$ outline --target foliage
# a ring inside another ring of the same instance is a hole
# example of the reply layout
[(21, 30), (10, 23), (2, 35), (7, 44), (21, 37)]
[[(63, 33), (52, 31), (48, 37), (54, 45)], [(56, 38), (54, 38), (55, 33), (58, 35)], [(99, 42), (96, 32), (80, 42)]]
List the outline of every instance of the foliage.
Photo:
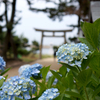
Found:
[(18, 53), (22, 55), (27, 55), (31, 52), (29, 51), (24, 48), (18, 48)]
[(53, 50), (56, 50), (57, 51), (59, 47), (57, 46), (53, 46)]
[[(42, 76), (42, 78), (40, 79), (36, 79), (33, 77), (30, 78), (32, 82), (35, 82), (36, 86), (36, 90), (35, 94), (31, 92), (28, 95), (30, 94), (31, 98), (30, 99), (26, 98), (26, 100), (47, 100), (45, 99), (52, 100), (99, 100), (100, 98), (100, 42), (99, 44), (100, 36), (99, 38), (100, 32), (100, 28), (99, 30), (100, 24), (100, 19), (98, 19), (92, 24), (84, 22), (85, 23), (81, 23), (81, 26), (85, 36), (85, 38), (79, 38), (83, 43), (70, 45), (68, 44), (63, 45), (59, 48), (57, 52), (58, 52), (57, 55), (59, 59), (64, 59), (58, 62), (61, 64), (62, 64), (62, 66), (58, 71), (50, 70), (50, 66), (45, 67), (45, 66), (40, 69), (39, 70)], [(70, 59), (66, 59), (69, 54), (71, 55), (74, 60), (78, 60), (82, 59), (80, 64), (74, 64), (73, 66), (65, 61), (70, 61)], [(5, 82), (4, 78), (1, 78), (0, 83), (1, 87), (5, 85), (5, 88), (8, 86), (4, 84)], [(25, 98), (23, 99), (17, 97), (19, 96), (14, 95), (15, 99), (13, 100), (25, 100)], [(49, 76), (47, 81), (46, 79), (48, 75), (49, 71), (51, 71), (52, 75), (50, 73), (50, 78)], [(2, 87), (0, 93), (2, 97), (3, 95), (4, 89), (3, 91)], [(57, 79), (56, 83), (54, 84), (53, 84), (55, 79)], [(76, 54), (75, 59), (72, 55)], [(7, 89), (14, 89), (9, 87), (8, 87)], [(18, 91), (18, 93), (21, 92), (23, 91)], [(76, 47), (78, 49), (73, 49)], [(16, 82), (12, 84), (17, 84)], [(9, 80), (9, 83), (11, 86), (10, 82)], [(20, 96), (24, 96), (23, 94)], [(2, 100), (3, 97), (0, 98)], [(82, 55), (80, 54), (81, 52), (82, 54)], [(33, 94), (34, 96), (34, 97), (32, 96)], [(73, 52), (70, 51), (72, 50)], [(87, 53), (88, 50), (88, 55)], [(16, 85), (15, 87), (17, 88)], [(9, 99), (12, 100), (14, 99)], [(9, 93), (11, 93), (10, 91)], [(56, 93), (57, 91), (57, 95)]]
[(28, 42), (28, 39), (22, 36), (19, 37), (15, 35), (13, 35), (14, 41), (16, 45), (16, 46), (21, 48), (22, 47), (26, 47)]
[[(0, 14), (0, 22), (3, 22), (4, 24), (5, 25), (0, 24), (0, 36), (1, 36), (4, 38), (0, 41), (3, 41), (4, 45), (3, 50), (2, 56), (3, 54), (4, 59), (7, 59), (7, 55), (6, 55), (9, 50), (8, 51), (9, 47), (9, 43), (12, 48), (10, 48), (13, 54), (15, 59), (19, 57), (17, 57), (18, 52), (17, 54), (17, 49), (15, 48), (17, 48), (15, 44), (16, 44), (13, 39), (12, 32), (16, 25), (20, 23), (18, 22), (22, 19), (17, 17), (19, 16), (16, 16), (16, 15), (18, 11), (16, 9), (17, 0), (0, 0), (0, 4), (4, 6), (1, 6), (0, 5), (0, 9), (3, 7), (4, 7), (4, 8)], [(30, 0), (26, 0), (29, 5), (30, 3), (29, 4)], [(3, 33), (3, 28), (6, 32), (5, 31), (6, 34)], [(26, 41), (27, 42), (25, 38), (24, 41)], [(5, 37), (2, 36), (6, 35), (5, 36)], [(12, 9), (9, 9), (10, 8)]]
[(70, 42), (78, 43), (79, 41), (78, 42), (77, 37), (69, 37)]
[(32, 51), (35, 55), (36, 53), (36, 51), (39, 50), (39, 43), (35, 40), (33, 41), (32, 42), (32, 46), (33, 44)]
[[(36, 12), (42, 11), (46, 13), (49, 13), (49, 16), (48, 17), (54, 20), (57, 18), (60, 20), (62, 20), (62, 18), (64, 15), (71, 14), (75, 14), (81, 17), (84, 16), (88, 15), (89, 9), (89, 1), (87, 0), (81, 1), (83, 0), (71, 0), (65, 1), (61, 0), (55, 1), (49, 0), (45, 0), (46, 3), (49, 3), (50, 2), (56, 6), (52, 8), (53, 7), (49, 8), (51, 7), (42, 8), (44, 9), (39, 8), (35, 8), (31, 6), (33, 4), (30, 4), (30, 10), (33, 11), (38, 11)], [(76, 3), (77, 5), (73, 4)], [(78, 6), (78, 9), (77, 7)]]
[(31, 52), (27, 50), (26, 49), (25, 47), (29, 46), (27, 45), (28, 41), (28, 39), (22, 36), (19, 37), (15, 35), (13, 36), (15, 44), (16, 45), (18, 54), (23, 55), (27, 55)]

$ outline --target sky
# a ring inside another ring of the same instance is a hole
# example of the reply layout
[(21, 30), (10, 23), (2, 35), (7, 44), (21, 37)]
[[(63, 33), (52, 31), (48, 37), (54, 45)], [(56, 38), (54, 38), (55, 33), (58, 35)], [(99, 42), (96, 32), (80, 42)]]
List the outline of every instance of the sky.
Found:
[[(29, 42), (30, 45), (34, 39), (35, 40), (39, 42), (40, 45), (41, 39), (41, 32), (38, 32), (34, 30), (34, 28), (47, 29), (59, 29), (57, 30), (64, 29), (70, 29), (72, 28), (67, 26), (71, 24), (77, 25), (76, 24), (78, 19), (76, 15), (70, 15), (64, 16), (62, 21), (61, 22), (57, 19), (54, 21), (53, 21), (49, 18), (46, 16), (48, 15), (42, 12), (40, 12), (38, 13), (29, 11), (29, 6), (27, 4), (26, 0), (17, 0), (17, 7), (16, 9), (21, 11), (23, 12), (19, 13), (17, 11), (17, 17), (21, 17), (22, 18), (20, 22), (20, 24), (15, 27), (14, 31), (16, 31), (16, 35), (21, 36), (23, 34), (24, 37), (28, 38)], [(64, 38), (58, 38), (54, 37), (52, 38), (48, 38), (44, 37), (43, 41), (43, 45), (51, 45), (49, 44), (58, 45), (62, 45), (60, 44), (64, 43)], [(51, 3), (48, 3), (48, 4), (42, 1), (43, 2), (39, 2), (39, 1), (34, 3), (33, 7), (41, 8), (50, 7), (55, 7), (55, 5)], [(73, 31), (66, 34), (66, 39), (68, 39), (68, 37), (72, 37), (77, 36), (77, 29), (74, 29)], [(47, 34), (53, 34), (51, 33), (44, 33)], [(61, 34), (63, 33), (59, 33), (57, 34)]]

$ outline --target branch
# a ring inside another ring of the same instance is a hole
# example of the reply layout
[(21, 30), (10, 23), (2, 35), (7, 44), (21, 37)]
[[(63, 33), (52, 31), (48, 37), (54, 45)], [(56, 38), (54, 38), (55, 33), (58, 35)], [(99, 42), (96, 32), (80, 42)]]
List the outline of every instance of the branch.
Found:
[(12, 26), (13, 22), (14, 23), (15, 12), (16, 8), (15, 10), (16, 6), (16, 0), (13, 0), (12, 5), (12, 10), (10, 22)]
[(20, 17), (18, 20), (14, 22), (14, 26), (15, 25), (19, 24), (19, 22), (21, 19)]
[(30, 0), (27, 0), (27, 2), (29, 6), (33, 4), (32, 3)]
[(7, 9), (8, 5), (7, 4), (7, 0), (4, 0), (5, 8), (5, 13), (6, 25), (8, 25), (8, 18), (7, 14), (8, 10)]
[(47, 11), (47, 7), (46, 9), (42, 9), (34, 8), (30, 7), (29, 10), (39, 12), (45, 12), (46, 14)]
[(3, 18), (4, 14), (1, 14), (0, 17), (0, 21), (3, 21)]
[(54, 2), (56, 1), (50, 0), (46, 0), (46, 2), (51, 2), (55, 4), (55, 5), (59, 5), (59, 3)]

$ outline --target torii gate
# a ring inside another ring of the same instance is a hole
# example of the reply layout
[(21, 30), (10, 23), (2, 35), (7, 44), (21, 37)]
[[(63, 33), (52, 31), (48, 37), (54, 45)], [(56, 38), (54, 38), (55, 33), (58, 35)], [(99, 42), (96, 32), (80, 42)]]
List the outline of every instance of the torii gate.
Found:
[[(64, 37), (64, 43), (66, 43), (66, 32), (72, 32), (73, 29), (65, 30), (48, 30), (33, 28), (37, 31), (40, 31), (42, 34), (41, 40), (40, 51), (40, 60), (42, 57), (42, 47), (43, 41), (43, 37)], [(59, 36), (55, 35), (55, 32), (61, 32), (65, 33), (61, 36)], [(52, 35), (44, 35), (44, 32), (52, 32), (54, 34)]]

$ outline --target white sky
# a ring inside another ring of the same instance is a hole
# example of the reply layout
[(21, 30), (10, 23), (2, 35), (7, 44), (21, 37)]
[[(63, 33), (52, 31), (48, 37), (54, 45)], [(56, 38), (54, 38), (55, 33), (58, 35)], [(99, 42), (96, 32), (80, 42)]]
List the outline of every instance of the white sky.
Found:
[[(18, 18), (19, 17), (23, 17), (22, 18), (20, 22), (22, 24), (20, 24), (15, 27), (16, 35), (20, 36), (22, 33), (24, 36), (24, 37), (28, 38), (29, 42), (30, 45), (33, 40), (37, 40), (40, 44), (41, 38), (41, 32), (38, 32), (34, 30), (34, 28), (53, 29), (68, 29), (71, 27), (66, 26), (72, 24), (77, 24), (77, 20), (78, 20), (76, 15), (71, 16), (70, 14), (70, 16), (68, 15), (63, 17), (63, 19), (60, 23), (58, 19), (55, 20), (57, 21), (53, 21), (47, 17), (47, 15), (41, 12), (39, 13), (37, 13), (29, 11), (29, 8), (27, 4), (26, 0), (17, 0), (17, 10), (21, 10), (23, 12), (21, 13), (17, 13)], [(44, 38), (43, 43), (43, 45), (51, 45), (49, 44), (53, 43), (53, 45), (59, 45), (63, 43), (64, 41), (64, 39), (62, 38)], [(48, 4), (42, 2), (38, 2), (34, 4), (33, 7), (37, 7), (42, 8), (50, 6), (48, 7), (54, 7), (56, 6), (50, 3)], [(67, 33), (66, 40), (68, 37), (72, 37), (77, 36), (77, 29), (74, 29), (73, 32)]]

